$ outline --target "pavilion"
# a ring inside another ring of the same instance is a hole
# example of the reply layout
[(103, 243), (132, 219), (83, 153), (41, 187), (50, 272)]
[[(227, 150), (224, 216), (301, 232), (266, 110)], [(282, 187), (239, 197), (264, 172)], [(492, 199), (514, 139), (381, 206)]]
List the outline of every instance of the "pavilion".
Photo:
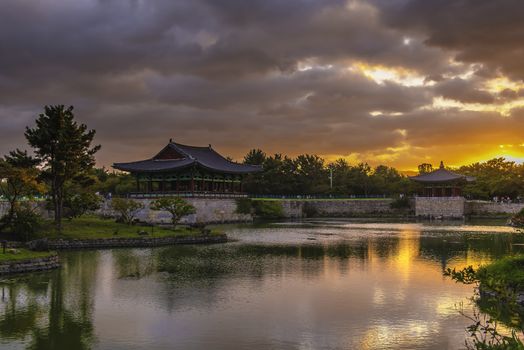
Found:
[(416, 176), (410, 177), (410, 179), (422, 185), (424, 189), (418, 194), (422, 197), (458, 197), (462, 196), (462, 189), (465, 184), (475, 181), (475, 178), (455, 173), (446, 169), (445, 168), (443, 162), (441, 161), (439, 169), (435, 170), (434, 171)]
[(152, 158), (145, 160), (123, 163), (114, 163), (112, 168), (131, 173), (136, 179), (136, 191), (133, 195), (152, 196), (166, 194), (204, 195), (208, 194), (219, 195), (238, 195), (243, 193), (243, 187), (242, 182), (245, 175), (261, 171), (263, 167), (232, 162), (215, 151), (211, 146), (204, 147), (190, 146), (177, 143), (170, 140), (168, 144)]

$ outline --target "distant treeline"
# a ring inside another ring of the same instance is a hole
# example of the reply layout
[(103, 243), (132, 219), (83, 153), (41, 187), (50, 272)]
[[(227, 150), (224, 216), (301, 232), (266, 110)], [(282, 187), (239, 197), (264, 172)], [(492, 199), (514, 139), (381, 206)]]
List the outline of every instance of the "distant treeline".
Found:
[[(380, 195), (397, 196), (401, 194), (411, 195), (419, 190), (419, 185), (410, 180), (396, 169), (385, 165), (380, 165), (373, 168), (366, 163), (350, 164), (345, 159), (339, 159), (333, 162), (328, 162), (319, 156), (306, 154), (292, 158), (279, 154), (269, 156), (259, 149), (253, 149), (247, 153), (244, 159), (244, 163), (256, 165), (263, 165), (264, 170), (260, 173), (251, 175), (246, 179), (246, 189), (249, 193), (258, 194), (281, 194), (285, 195), (306, 194), (312, 194), (355, 195), (359, 196)], [(479, 199), (491, 199), (495, 197), (509, 197), (513, 199), (524, 196), (524, 165), (500, 158), (496, 158), (482, 163), (476, 163), (451, 170), (466, 175), (475, 177), (476, 181), (465, 186), (464, 195), (470, 198)], [(431, 172), (433, 168), (431, 164), (424, 163), (419, 165), (419, 173)], [(332, 172), (332, 189), (330, 185), (330, 172)]]
[[(330, 163), (316, 155), (300, 155), (294, 158), (279, 154), (270, 156), (257, 149), (249, 151), (243, 159), (244, 164), (263, 165), (263, 172), (246, 176), (244, 190), (249, 193), (259, 195), (305, 195), (372, 196), (376, 195), (397, 196), (401, 194), (408, 195), (416, 193), (419, 189), (418, 185), (394, 168), (383, 165), (372, 167), (365, 163), (351, 164), (342, 158)], [(524, 198), (524, 166), (500, 157), (488, 161), (450, 169), (458, 173), (475, 177), (476, 181), (465, 186), (464, 196), (474, 199), (491, 199), (497, 197)], [(104, 193), (122, 194), (135, 191), (135, 180), (132, 176), (111, 172), (100, 168), (92, 170), (92, 189)], [(433, 171), (431, 164), (424, 163), (419, 166), (419, 173)], [(332, 189), (330, 185), (330, 169), (332, 169)]]

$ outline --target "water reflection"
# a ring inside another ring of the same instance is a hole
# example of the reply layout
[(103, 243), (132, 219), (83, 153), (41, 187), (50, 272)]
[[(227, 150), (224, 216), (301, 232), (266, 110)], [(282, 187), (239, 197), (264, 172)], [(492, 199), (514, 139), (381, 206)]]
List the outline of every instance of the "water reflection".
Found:
[(229, 234), (239, 242), (220, 245), (74, 252), (61, 254), (64, 267), (57, 271), (1, 280), (0, 327), (0, 347), (8, 349), (134, 349), (178, 348), (182, 349), (281, 348), (297, 349), (378, 348), (435, 349), (457, 348), (463, 344), (465, 320), (456, 312), (455, 304), (471, 296), (471, 286), (457, 285), (441, 276), (445, 268), (479, 264), (523, 249), (522, 238), (503, 227), (490, 228), (486, 226), (431, 226), (416, 224), (357, 223), (331, 221), (232, 228)]

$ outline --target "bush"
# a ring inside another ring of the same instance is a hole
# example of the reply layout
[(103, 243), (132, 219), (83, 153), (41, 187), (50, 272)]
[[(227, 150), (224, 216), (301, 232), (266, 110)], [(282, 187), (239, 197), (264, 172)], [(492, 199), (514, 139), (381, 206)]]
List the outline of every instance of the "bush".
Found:
[(516, 227), (523, 228), (524, 226), (524, 208), (521, 210), (511, 218), (510, 223), (511, 225)]
[(43, 223), (41, 216), (36, 213), (28, 204), (25, 203), (17, 206), (14, 212), (14, 216), (10, 224), (10, 230), (19, 240), (27, 241), (34, 237), (38, 230), (42, 227)]
[(183, 217), (195, 213), (196, 211), (195, 207), (182, 198), (180, 197), (162, 197), (152, 202), (150, 208), (153, 210), (165, 211), (169, 212), (172, 216), (172, 223), (174, 227), (179, 221)]
[(64, 204), (66, 211), (66, 217), (70, 218), (74, 218), (79, 217), (85, 214), (90, 211), (94, 211), (99, 209), (101, 204), (102, 200), (100, 196), (94, 193), (88, 192), (82, 192), (66, 197)]
[(409, 198), (405, 196), (404, 197), (400, 197), (394, 200), (390, 205), (391, 208), (394, 209), (405, 209), (410, 208), (410, 205)]
[(304, 217), (309, 218), (314, 217), (318, 215), (318, 211), (316, 207), (311, 203), (307, 202), (304, 202), (302, 208), (302, 213)]
[(131, 199), (117, 198), (113, 198), (111, 202), (111, 208), (119, 214), (118, 222), (127, 223), (125, 224), (131, 225), (139, 211), (145, 207), (142, 203), (135, 201)]
[(264, 200), (260, 201), (254, 201), (253, 203), (256, 216), (267, 219), (275, 219), (284, 217), (284, 213), (283, 208), (281, 203), (277, 201), (267, 201)]
[(236, 199), (236, 213), (241, 214), (252, 214), (253, 208), (252, 200), (249, 198), (240, 198)]

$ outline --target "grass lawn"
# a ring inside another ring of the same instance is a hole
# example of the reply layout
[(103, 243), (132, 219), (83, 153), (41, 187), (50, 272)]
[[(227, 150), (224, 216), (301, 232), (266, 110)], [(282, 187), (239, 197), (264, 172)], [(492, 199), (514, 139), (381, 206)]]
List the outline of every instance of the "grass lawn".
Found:
[[(94, 216), (87, 216), (71, 220), (63, 219), (63, 226), (61, 235), (57, 235), (52, 222), (47, 222), (44, 228), (38, 236), (42, 238), (45, 237), (51, 239), (93, 239), (114, 238), (125, 237), (127, 238), (150, 237), (189, 236), (200, 235), (200, 230), (183, 227), (178, 227), (175, 229), (155, 226), (155, 227), (135, 225), (129, 225), (118, 223), (113, 219), (105, 219)], [(141, 231), (148, 232), (148, 235), (142, 236), (137, 233)], [(213, 230), (211, 235), (219, 233)]]
[(524, 292), (524, 255), (517, 255), (519, 256), (508, 257), (501, 259), (483, 267), (478, 270), (477, 275), (481, 283), (488, 287), (496, 290), (499, 287), (509, 287), (516, 291)]
[(389, 198), (317, 198), (319, 199), (313, 198), (251, 198), (251, 200), (256, 201), (374, 201), (378, 200), (391, 199)]
[(16, 248), (16, 254), (8, 252), (11, 249), (7, 249), (5, 255), (0, 248), (0, 263), (15, 261), (25, 260), (35, 258), (40, 258), (50, 256), (56, 254), (53, 252), (38, 252), (32, 251), (25, 249), (20, 249)]

